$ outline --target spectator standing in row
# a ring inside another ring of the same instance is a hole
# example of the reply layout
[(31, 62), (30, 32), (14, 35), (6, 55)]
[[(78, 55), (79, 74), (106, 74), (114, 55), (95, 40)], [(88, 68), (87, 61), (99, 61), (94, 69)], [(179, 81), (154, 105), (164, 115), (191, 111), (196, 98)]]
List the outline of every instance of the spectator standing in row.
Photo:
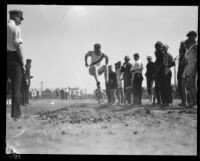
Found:
[(20, 25), (22, 20), (24, 20), (23, 17), (23, 12), (19, 10), (11, 10), (10, 12), (9, 10), (10, 18), (10, 19), (7, 24), (7, 77), (6, 81), (10, 80), (11, 81), (12, 105), (11, 112), (11, 116), (15, 121), (20, 120), (21, 115), (20, 102), (21, 83), (22, 79), (22, 71), (26, 69), (24, 67), (23, 50), (22, 43), (23, 41), (21, 37), (21, 30), (19, 26)]
[(22, 78), (21, 93), (22, 91), (21, 95), (22, 99), (21, 101), (22, 105), (26, 105), (29, 104), (29, 90), (31, 83), (31, 79), (34, 77), (30, 75), (31, 61), (33, 60), (29, 59), (26, 59), (25, 72), (24, 70)]
[(60, 91), (60, 97), (62, 101), (64, 98), (64, 90), (63, 87)]
[(154, 65), (155, 63), (155, 67), (156, 69), (153, 74), (152, 76), (154, 80), (155, 78), (155, 89), (157, 97), (157, 104), (163, 104), (164, 102), (164, 98), (165, 100), (164, 96), (163, 83), (165, 81), (164, 78), (164, 54), (162, 50), (162, 48), (163, 44), (159, 41), (158, 40), (155, 44), (155, 55), (156, 59)]
[(192, 103), (191, 104), (190, 106), (196, 106), (197, 104), (197, 95), (196, 91), (197, 91), (196, 87), (195, 83), (196, 84), (197, 68), (197, 52), (198, 48), (196, 41), (197, 33), (194, 31), (190, 31), (187, 35), (188, 39), (184, 42), (183, 43), (183, 48), (185, 48), (184, 61), (185, 67), (182, 76), (182, 92), (183, 102), (183, 106), (188, 106), (187, 101), (187, 95), (186, 91), (188, 86), (189, 95), (190, 93)]
[(133, 65), (129, 62), (130, 60), (129, 56), (125, 56), (124, 61), (125, 59), (125, 61), (122, 67), (121, 71), (123, 72), (124, 88), (125, 100), (124, 100), (126, 104), (126, 100), (129, 106), (131, 103), (131, 95), (132, 89), (130, 92), (130, 89), (129, 89), (132, 84), (131, 80), (132, 76), (132, 74), (130, 70), (132, 66)]
[(36, 93), (36, 89), (32, 89), (31, 92), (32, 98), (35, 99), (37, 95)]
[(161, 99), (162, 103), (161, 107), (166, 107), (170, 105), (172, 105), (172, 92), (171, 81), (172, 73), (170, 69), (172, 67), (176, 64), (175, 63), (172, 56), (168, 52), (168, 45), (164, 44), (164, 46), (160, 41), (156, 42), (155, 46), (156, 52), (155, 50), (156, 59), (155, 63), (156, 67), (156, 71), (154, 72), (153, 76), (156, 80), (157, 81), (157, 85), (159, 89), (161, 95)]
[(175, 61), (174, 61), (172, 56), (168, 51), (169, 46), (165, 44), (162, 46), (162, 50), (164, 54), (165, 60), (164, 58), (165, 72), (165, 84), (163, 84), (165, 88), (164, 92), (166, 96), (165, 95), (166, 99), (166, 102), (167, 106), (170, 105), (168, 106), (172, 106), (173, 100), (172, 92), (172, 88), (171, 83), (172, 73), (170, 69), (171, 67), (175, 66)]
[(113, 65), (109, 65), (108, 68), (109, 74), (109, 78), (108, 82), (110, 91), (111, 103), (115, 104), (115, 99), (116, 101), (115, 96), (115, 95), (117, 87), (117, 77), (115, 72), (113, 71), (112, 66)]
[(143, 77), (142, 75), (143, 65), (141, 61), (138, 53), (135, 53), (133, 56), (135, 61), (131, 69), (130, 70), (132, 73), (132, 77), (131, 81), (133, 82), (133, 104), (136, 105), (141, 105), (142, 93), (142, 85)]
[(65, 99), (68, 100), (69, 90), (68, 88), (65, 88)]
[(153, 60), (152, 62), (152, 58), (151, 56), (147, 56), (147, 60), (148, 62), (146, 66), (146, 73), (145, 73), (147, 84), (147, 90), (149, 97), (149, 104), (150, 104), (154, 103), (152, 102), (153, 100), (153, 90), (154, 78), (153, 80), (152, 75), (155, 70), (155, 66)]
[(122, 84), (122, 78), (123, 74), (121, 70), (121, 61), (120, 61), (116, 63), (115, 66), (116, 71), (117, 83), (117, 89), (116, 93), (118, 101), (118, 104), (124, 104), (124, 94)]

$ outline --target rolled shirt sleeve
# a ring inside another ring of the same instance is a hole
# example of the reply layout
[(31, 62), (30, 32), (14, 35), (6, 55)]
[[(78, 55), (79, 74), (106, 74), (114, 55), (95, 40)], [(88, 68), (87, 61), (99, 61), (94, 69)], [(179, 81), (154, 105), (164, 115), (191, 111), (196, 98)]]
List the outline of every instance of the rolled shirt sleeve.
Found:
[(13, 32), (14, 30), (14, 36), (13, 40), (14, 46), (16, 46), (24, 41), (22, 40), (21, 35), (21, 31), (19, 27), (15, 26)]
[(16, 48), (16, 46), (19, 44), (23, 42), (21, 35), (21, 30), (19, 26), (17, 26), (13, 20), (9, 20), (7, 26), (7, 50), (10, 51), (14, 51), (18, 50)]

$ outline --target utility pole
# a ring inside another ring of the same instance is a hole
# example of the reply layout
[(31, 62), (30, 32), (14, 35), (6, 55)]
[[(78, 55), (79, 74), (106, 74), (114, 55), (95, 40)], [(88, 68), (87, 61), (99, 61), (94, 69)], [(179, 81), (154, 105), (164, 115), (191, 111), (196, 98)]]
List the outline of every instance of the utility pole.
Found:
[(43, 81), (41, 81), (40, 84), (40, 92), (41, 96), (39, 97), (42, 97), (43, 87)]

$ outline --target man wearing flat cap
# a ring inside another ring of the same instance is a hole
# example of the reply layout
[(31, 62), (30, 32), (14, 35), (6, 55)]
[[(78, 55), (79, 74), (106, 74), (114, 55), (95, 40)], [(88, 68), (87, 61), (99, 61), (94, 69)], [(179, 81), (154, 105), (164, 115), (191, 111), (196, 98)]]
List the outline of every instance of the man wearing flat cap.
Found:
[(7, 81), (10, 80), (11, 82), (12, 103), (11, 117), (15, 120), (20, 120), (21, 115), (20, 104), (20, 96), (21, 86), (22, 76), (22, 72), (25, 68), (24, 67), (23, 50), (22, 45), (23, 41), (21, 37), (21, 30), (19, 26), (24, 18), (23, 17), (23, 12), (19, 10), (11, 10), (10, 12), (9, 10), (10, 18), (10, 19), (7, 24)]
[[(195, 84), (196, 79), (197, 75), (197, 44), (196, 40), (197, 34), (195, 31), (191, 31), (187, 33), (187, 35), (188, 39), (182, 42), (181, 43), (179, 51), (179, 58), (178, 77), (178, 81), (181, 82), (182, 103), (179, 105), (186, 106), (196, 106), (197, 102), (197, 95), (196, 91), (197, 91)], [(189, 102), (187, 93), (189, 93), (192, 102)]]

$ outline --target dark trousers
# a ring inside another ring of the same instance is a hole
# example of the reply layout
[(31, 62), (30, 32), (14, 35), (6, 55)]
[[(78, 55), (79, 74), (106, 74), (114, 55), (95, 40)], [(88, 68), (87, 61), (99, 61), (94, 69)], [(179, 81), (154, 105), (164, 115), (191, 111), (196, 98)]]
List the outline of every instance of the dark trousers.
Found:
[(111, 103), (111, 99), (110, 92), (109, 84), (107, 82), (106, 89), (106, 94), (108, 101), (108, 103)]
[(23, 82), (21, 85), (21, 90), (20, 103), (21, 105), (25, 105), (26, 101), (26, 97), (25, 99), (26, 96), (25, 95), (25, 91), (24, 87), (25, 89)]
[(167, 82), (166, 87), (166, 93), (165, 91), (166, 95), (167, 103), (172, 103), (173, 102), (172, 91), (171, 80), (172, 76), (172, 72), (170, 70), (169, 72), (166, 76), (166, 84)]
[(27, 104), (29, 104), (29, 87), (26, 87), (25, 92), (25, 99)]
[(130, 79), (126, 78), (124, 80), (124, 90), (125, 100), (124, 100), (126, 104), (126, 101), (128, 101), (128, 104), (131, 104), (131, 94), (130, 90), (126, 89), (127, 87), (131, 86), (131, 77)]
[(167, 82), (166, 77), (163, 73), (163, 75), (159, 75), (159, 79), (158, 77), (159, 83), (160, 92), (161, 96), (162, 104), (166, 104), (167, 102), (167, 97), (166, 90)]
[(11, 117), (16, 118), (20, 117), (21, 116), (20, 103), (21, 85), (22, 73), (22, 69), (16, 52), (7, 52), (7, 78), (6, 80), (7, 82), (9, 78), (11, 82), (11, 96), (12, 102)]
[(22, 75), (22, 77), (21, 92), (21, 96), (20, 101), (21, 99), (21, 105), (29, 104), (29, 86), (27, 86), (25, 80), (22, 79), (24, 79)]
[(115, 103), (115, 95), (116, 89), (110, 89), (110, 97), (111, 103)]
[(159, 83), (160, 82), (158, 78), (156, 78), (155, 83), (155, 91), (156, 95), (157, 103), (160, 104), (162, 103), (161, 99), (161, 95)]
[(165, 104), (172, 103), (172, 96), (171, 81), (171, 77), (172, 75), (170, 70), (167, 74), (164, 74), (164, 72), (158, 76), (160, 92), (161, 96), (162, 104)]
[(178, 89), (181, 101), (182, 101), (182, 104), (184, 102), (183, 98), (182, 87), (182, 75), (184, 70), (180, 70), (180, 68), (177, 75), (178, 85)]
[(151, 77), (147, 76), (146, 78), (147, 82), (147, 90), (149, 95), (152, 95), (153, 93), (153, 85), (154, 81)]
[(134, 74), (133, 85), (133, 103), (135, 104), (139, 104), (139, 105), (141, 104), (142, 94), (142, 85), (143, 77), (141, 73), (136, 73)]
[(24, 102), (21, 104), (29, 104), (29, 87), (25, 87), (23, 90), (23, 97), (24, 97), (22, 102)]

